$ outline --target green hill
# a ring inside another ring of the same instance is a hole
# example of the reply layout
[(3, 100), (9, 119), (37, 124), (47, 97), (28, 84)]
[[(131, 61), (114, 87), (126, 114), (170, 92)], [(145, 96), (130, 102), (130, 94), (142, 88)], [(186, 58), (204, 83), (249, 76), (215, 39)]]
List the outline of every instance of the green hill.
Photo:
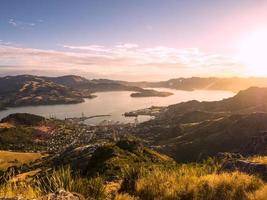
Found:
[(40, 116), (26, 113), (14, 113), (16, 114), (11, 114), (1, 120), (1, 123), (10, 123), (16, 125), (34, 126), (40, 125), (41, 123), (45, 121), (45, 118)]
[(106, 144), (102, 146), (97, 147), (91, 146), (87, 146), (73, 149), (69, 149), (63, 152), (59, 155), (52, 159), (52, 166), (57, 167), (59, 166), (70, 165), (72, 169), (74, 169), (84, 175), (92, 177), (100, 174), (107, 177), (118, 176), (122, 176), (125, 169), (132, 167), (136, 167), (140, 166), (147, 167), (151, 167), (157, 165), (171, 165), (175, 162), (170, 158), (162, 154), (160, 154), (143, 146), (139, 142), (128, 140), (123, 140), (113, 144)]

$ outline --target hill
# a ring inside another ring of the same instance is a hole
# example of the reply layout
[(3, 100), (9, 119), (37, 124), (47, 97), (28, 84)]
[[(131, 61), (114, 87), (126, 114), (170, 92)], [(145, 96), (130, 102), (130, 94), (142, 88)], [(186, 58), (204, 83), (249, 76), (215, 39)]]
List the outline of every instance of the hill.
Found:
[[(6, 107), (10, 107), (32, 105), (66, 104), (79, 103), (83, 102), (85, 98), (92, 98), (96, 96), (92, 93), (98, 92), (113, 91), (134, 91), (143, 93), (147, 91), (137, 86), (131, 86), (125, 85), (117, 81), (108, 80), (104, 79), (100, 79), (88, 80), (82, 77), (78, 76), (71, 75), (58, 77), (46, 77), (27, 75), (21, 75), (17, 76), (8, 76), (0, 78), (0, 110), (2, 110)], [(150, 93), (146, 93), (146, 96), (162, 96), (163, 92), (158, 92), (154, 90), (151, 90)]]
[(267, 155), (267, 136), (266, 134), (267, 128), (266, 124), (267, 120), (266, 108), (267, 94), (267, 88), (260, 88), (254, 87), (240, 92), (233, 97), (219, 101), (209, 102), (190, 101), (177, 104), (162, 108), (160, 113), (152, 120), (139, 125), (135, 134), (149, 142), (151, 146), (156, 146), (160, 151), (165, 153), (179, 161), (185, 162), (192, 161), (196, 161), (210, 156), (214, 156), (220, 152), (227, 152), (240, 153), (244, 155)]
[[(173, 161), (167, 157), (152, 150), (145, 148), (133, 141), (119, 141), (118, 143), (108, 144), (99, 147), (89, 156), (87, 150), (73, 149), (58, 156), (58, 162), (61, 157), (63, 162), (58, 163), (48, 159), (41, 160), (38, 165), (31, 165), (27, 167), (17, 168), (13, 173), (20, 173), (9, 177), (0, 184), (0, 195), (12, 198), (19, 196), (29, 199), (44, 199), (51, 195), (56, 199), (69, 199), (64, 194), (74, 194), (77, 199), (109, 199), (113, 200), (124, 199), (187, 199), (191, 200), (202, 199), (225, 199), (234, 200), (238, 199), (243, 200), (258, 200), (265, 199), (266, 195), (266, 184), (259, 177), (236, 171), (231, 172), (221, 171), (220, 164), (211, 160), (201, 163), (194, 163), (181, 165), (173, 163)], [(76, 164), (73, 164), (73, 158), (77, 160)], [(68, 163), (66, 157), (70, 158)], [(84, 159), (77, 159), (79, 156)]]
[(267, 119), (267, 113), (253, 113), (255, 114), (241, 115), (234, 115), (217, 120), (211, 121), (206, 121), (186, 127), (180, 137), (174, 138), (171, 140), (167, 140), (162, 151), (168, 151), (177, 161), (196, 161), (199, 159), (207, 158), (209, 156), (216, 156), (220, 152), (224, 152), (239, 153), (246, 156), (253, 155), (267, 155), (267, 135), (266, 133), (267, 127), (266, 123)]
[(157, 88), (161, 87), (164, 88), (168, 88), (180, 90), (185, 90), (189, 91), (196, 90), (224, 90), (236, 92), (255, 86), (260, 87), (267, 87), (267, 78), (250, 77), (248, 78), (235, 77), (231, 78), (207, 77), (209, 78), (196, 77), (192, 77), (190, 78), (181, 78), (171, 79), (166, 81), (150, 82), (124, 82), (122, 81), (123, 84), (134, 86), (142, 87)]
[[(208, 198), (215, 199), (222, 196), (229, 199), (255, 200), (253, 197), (265, 195), (265, 189), (266, 185), (261, 178), (267, 174), (261, 170), (258, 178), (258, 170), (254, 172), (237, 165), (231, 167), (233, 163), (242, 163), (238, 160), (231, 160), (227, 163), (216, 156), (220, 152), (237, 153), (245, 156), (266, 154), (266, 129), (267, 113), (257, 113), (221, 115), (220, 112), (194, 111), (180, 115), (180, 122), (171, 121), (158, 123), (157, 119), (135, 126), (128, 126), (124, 129), (124, 125), (117, 126), (117, 137), (107, 138), (110, 130), (115, 130), (115, 126), (110, 129), (106, 127), (92, 127), (80, 124), (70, 124), (66, 121), (47, 119), (43, 123), (43, 119), (33, 115), (21, 114), (12, 115), (3, 120), (5, 125), (13, 123), (13, 125), (2, 129), (0, 133), (1, 148), (8, 144), (17, 150), (26, 151), (47, 151), (46, 147), (63, 146), (57, 150), (52, 150), (43, 157), (44, 154), (37, 153), (3, 152), (6, 157), (2, 161), (2, 169), (0, 181), (0, 197), (11, 197), (22, 196), (27, 199), (41, 199), (51, 195), (57, 196), (64, 188), (64, 192), (81, 193), (85, 198), (98, 199), (161, 199), (199, 199), (200, 195), (203, 200)], [(38, 127), (42, 126), (53, 127), (46, 135), (37, 134)], [(257, 160), (262, 162), (261, 166), (266, 167), (263, 157), (245, 158), (254, 162)], [(32, 123), (25, 122), (26, 117), (33, 118)], [(134, 129), (138, 138), (125, 132), (132, 133)], [(201, 162), (209, 156), (214, 156), (214, 158)], [(15, 155), (21, 156), (16, 160)], [(252, 162), (249, 166), (255, 166)], [(48, 142), (42, 144), (40, 141)]]
[(207, 119), (215, 115), (220, 116), (227, 115), (235, 113), (243, 114), (255, 112), (267, 112), (267, 106), (266, 102), (267, 100), (267, 88), (252, 87), (245, 90), (239, 92), (233, 97), (219, 101), (205, 102), (206, 101), (200, 102), (195, 100), (176, 104), (168, 106), (161, 115), (160, 118), (162, 120), (166, 123), (168, 121), (177, 121), (177, 119), (180, 119), (181, 115), (188, 113), (197, 111), (204, 112), (209, 115)]
[(39, 125), (46, 120), (45, 119), (45, 118), (40, 116), (26, 113), (14, 113), (16, 114), (11, 114), (1, 120), (1, 123), (9, 123), (15, 125), (35, 126)]
[(51, 104), (74, 103), (78, 103), (83, 102), (83, 99), (86, 95), (79, 94), (65, 86), (57, 84), (54, 82), (44, 79), (40, 77), (27, 75), (23, 75), (19, 76), (9, 76), (0, 78), (0, 101), (3, 106), (13, 106), (34, 105)]
[(142, 166), (150, 167), (156, 165), (173, 165), (174, 161), (170, 158), (162, 154), (156, 152), (145, 147), (138, 142), (133, 140), (122, 140), (115, 143), (110, 143), (95, 147), (96, 146), (87, 146), (76, 148), (68, 149), (52, 159), (52, 161), (48, 161), (55, 167), (70, 165), (74, 169), (79, 171), (83, 174), (87, 176), (93, 177), (99, 174), (106, 177), (110, 177), (117, 176), (122, 177), (124, 170), (128, 168), (129, 166), (134, 167)]
[(41, 77), (44, 79), (71, 88), (75, 90), (82, 91), (86, 90), (92, 93), (94, 92), (107, 91), (141, 91), (142, 89), (138, 87), (132, 86), (127, 86), (112, 80), (104, 79), (97, 79), (89, 80), (85, 78), (79, 76), (71, 75), (66, 75), (68, 76), (54, 77)]

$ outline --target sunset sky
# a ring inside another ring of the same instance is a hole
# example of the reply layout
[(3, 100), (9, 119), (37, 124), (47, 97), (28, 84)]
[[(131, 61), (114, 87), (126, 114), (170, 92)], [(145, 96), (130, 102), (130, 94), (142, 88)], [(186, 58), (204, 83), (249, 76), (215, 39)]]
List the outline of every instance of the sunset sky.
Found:
[(105, 78), (127, 80), (163, 80), (171, 78), (198, 76), (267, 76), (267, 0), (142, 0), (0, 0), (0, 75), (32, 74), (53, 76), (71, 74), (81, 75), (90, 78)]

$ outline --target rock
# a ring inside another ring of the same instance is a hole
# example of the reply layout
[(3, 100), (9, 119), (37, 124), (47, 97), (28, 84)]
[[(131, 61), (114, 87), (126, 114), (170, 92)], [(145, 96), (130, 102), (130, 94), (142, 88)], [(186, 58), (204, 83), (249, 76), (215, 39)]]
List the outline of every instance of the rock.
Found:
[(82, 195), (75, 193), (68, 192), (64, 190), (60, 190), (54, 193), (51, 193), (47, 195), (47, 199), (50, 200), (85, 200), (85, 199)]

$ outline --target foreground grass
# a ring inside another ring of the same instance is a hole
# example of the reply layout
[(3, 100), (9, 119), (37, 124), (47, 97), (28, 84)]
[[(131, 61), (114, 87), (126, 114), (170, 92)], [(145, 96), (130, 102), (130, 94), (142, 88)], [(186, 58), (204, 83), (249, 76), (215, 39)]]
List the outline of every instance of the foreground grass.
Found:
[(136, 168), (130, 168), (125, 169), (124, 176), (120, 189), (112, 195), (107, 193), (106, 184), (103, 178), (99, 176), (92, 178), (83, 177), (74, 174), (70, 167), (66, 167), (55, 170), (43, 177), (37, 178), (30, 183), (18, 182), (10, 182), (8, 181), (0, 186), (0, 197), (16, 197), (21, 196), (30, 199), (45, 199), (46, 195), (51, 192), (55, 192), (60, 189), (81, 194), (87, 199), (95, 199), (100, 200), (104, 199), (127, 200), (216, 200), (263, 200), (267, 199), (267, 186), (262, 180), (257, 177), (238, 172), (228, 173), (218, 173), (218, 168), (216, 164), (208, 163), (203, 164), (190, 164), (182, 165), (172, 168), (157, 167), (148, 169), (140, 167)]
[(263, 186), (263, 183), (257, 178), (237, 172), (233, 173), (213, 174), (201, 176), (194, 176), (186, 175), (182, 176), (172, 171), (164, 171), (156, 170), (148, 175), (141, 178), (137, 180), (135, 187), (136, 195), (143, 199), (151, 200), (156, 199), (167, 199), (169, 200), (180, 199), (215, 200), (219, 200), (223, 199), (228, 200), (242, 200), (249, 199), (250, 194), (251, 195)]
[(40, 153), (30, 153), (16, 152), (4, 151), (0, 151), (0, 170), (5, 170), (9, 167), (14, 166), (19, 166), (24, 164), (28, 164), (34, 161), (43, 157), (44, 155)]
[(89, 178), (84, 178), (78, 175), (74, 175), (70, 167), (62, 167), (61, 169), (55, 170), (51, 173), (41, 177), (37, 177), (30, 182), (26, 181), (13, 181), (15, 180), (19, 180), (11, 176), (6, 175), (6, 182), (0, 186), (0, 198), (7, 198), (22, 197), (28, 199), (46, 199), (48, 198), (47, 194), (56, 192), (59, 190), (63, 189), (66, 191), (73, 192), (81, 194), (86, 198), (97, 199), (105, 199), (106, 196), (105, 191), (104, 181), (101, 177)]
[(252, 157), (248, 159), (248, 161), (257, 163), (262, 164), (267, 164), (267, 156), (254, 156), (256, 157)]
[(262, 180), (255, 176), (245, 174), (237, 171), (230, 173), (219, 173), (217, 166), (206, 163), (207, 164), (195, 164), (182, 165), (174, 169), (163, 169), (157, 168), (151, 171), (147, 172), (143, 169), (131, 169), (124, 180), (121, 188), (123, 193), (129, 193), (133, 197), (148, 200), (224, 200), (260, 200), (267, 199), (267, 185)]

